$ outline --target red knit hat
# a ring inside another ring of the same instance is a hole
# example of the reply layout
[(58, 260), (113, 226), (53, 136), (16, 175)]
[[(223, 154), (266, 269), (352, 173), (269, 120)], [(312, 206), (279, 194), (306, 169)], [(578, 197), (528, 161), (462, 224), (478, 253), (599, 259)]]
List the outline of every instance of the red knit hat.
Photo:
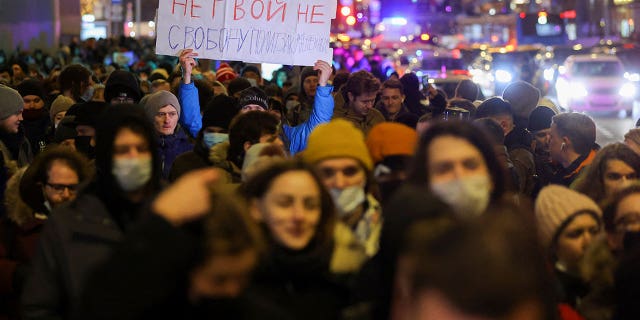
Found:
[(410, 156), (414, 154), (415, 149), (418, 137), (415, 130), (403, 124), (391, 122), (383, 122), (373, 127), (367, 136), (366, 143), (374, 163), (380, 163), (385, 157), (392, 156)]
[(222, 63), (219, 67), (216, 72), (216, 80), (220, 82), (223, 82), (232, 80), (236, 78), (237, 76), (234, 70), (226, 63)]

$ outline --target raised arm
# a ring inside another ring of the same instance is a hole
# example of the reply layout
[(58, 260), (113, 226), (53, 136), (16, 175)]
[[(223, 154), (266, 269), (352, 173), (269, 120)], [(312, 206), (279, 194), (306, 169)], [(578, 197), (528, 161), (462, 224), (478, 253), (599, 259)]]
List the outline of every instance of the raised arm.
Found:
[(332, 95), (333, 87), (328, 84), (328, 80), (332, 73), (332, 69), (330, 64), (324, 61), (318, 60), (314, 66), (314, 70), (318, 70), (319, 85), (316, 91), (312, 113), (307, 121), (295, 127), (284, 126), (283, 129), (290, 141), (290, 153), (295, 154), (305, 149), (308, 136), (313, 129), (319, 124), (330, 121), (333, 114), (334, 104), (334, 100)]
[(200, 107), (197, 87), (193, 84), (191, 77), (193, 69), (196, 65), (195, 57), (199, 56), (191, 49), (186, 49), (181, 52), (179, 59), (182, 72), (182, 80), (179, 87), (178, 97), (182, 110), (180, 114), (180, 124), (189, 131), (192, 137), (196, 137), (198, 134), (202, 126), (202, 120), (200, 112)]

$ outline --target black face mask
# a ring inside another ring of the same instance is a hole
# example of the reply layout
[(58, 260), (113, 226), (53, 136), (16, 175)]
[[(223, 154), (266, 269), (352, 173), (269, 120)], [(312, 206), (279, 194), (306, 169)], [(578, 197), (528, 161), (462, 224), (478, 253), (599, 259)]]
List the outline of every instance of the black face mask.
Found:
[(397, 179), (394, 179), (378, 183), (383, 203), (386, 203), (396, 191), (398, 189), (403, 185), (404, 181), (405, 180)]
[(640, 232), (638, 231), (629, 231), (624, 233), (623, 242), (624, 251), (627, 252), (631, 251), (633, 249), (640, 247)]
[(223, 319), (227, 319), (242, 318), (239, 316), (242, 312), (242, 308), (243, 304), (239, 298), (200, 298), (197, 302), (193, 303), (192, 314), (190, 314), (191, 318), (207, 318), (215, 315), (216, 318)]
[(45, 117), (46, 117), (50, 116), (45, 108), (41, 108), (39, 109), (24, 109), (22, 114), (25, 121), (32, 121), (41, 119)]
[(95, 157), (95, 147), (90, 145), (91, 139), (93, 137), (87, 136), (78, 136), (76, 137), (75, 138), (75, 146), (78, 151), (86, 156), (90, 159), (94, 159)]

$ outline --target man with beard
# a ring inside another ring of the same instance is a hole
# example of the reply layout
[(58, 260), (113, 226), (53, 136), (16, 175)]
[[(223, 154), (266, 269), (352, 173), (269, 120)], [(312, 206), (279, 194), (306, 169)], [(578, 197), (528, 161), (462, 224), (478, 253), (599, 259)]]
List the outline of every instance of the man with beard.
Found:
[(24, 81), (16, 87), (24, 102), (23, 119), (23, 125), (25, 129), (25, 135), (32, 147), (34, 155), (38, 153), (44, 149), (47, 143), (46, 132), (50, 125), (50, 120), (49, 113), (45, 107), (45, 94), (41, 84), (38, 80), (29, 79)]
[(534, 198), (541, 188), (549, 184), (550, 180), (553, 175), (559, 168), (558, 164), (552, 162), (549, 151), (550, 131), (552, 117), (556, 114), (553, 110), (545, 106), (537, 106), (531, 113), (529, 117), (529, 122), (527, 128), (531, 133), (533, 138), (531, 144), (531, 150), (534, 157), (536, 172), (535, 179)]

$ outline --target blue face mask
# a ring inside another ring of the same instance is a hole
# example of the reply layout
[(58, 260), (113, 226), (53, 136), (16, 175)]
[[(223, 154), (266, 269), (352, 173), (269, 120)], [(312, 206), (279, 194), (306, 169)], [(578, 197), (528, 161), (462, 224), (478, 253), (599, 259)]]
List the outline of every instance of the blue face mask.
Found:
[(207, 147), (207, 148), (211, 148), (215, 145), (229, 140), (229, 138), (228, 134), (224, 133), (204, 133), (203, 139), (204, 143)]
[(87, 102), (91, 101), (93, 97), (95, 92), (95, 88), (93, 86), (89, 86), (84, 93), (80, 98), (84, 101)]

